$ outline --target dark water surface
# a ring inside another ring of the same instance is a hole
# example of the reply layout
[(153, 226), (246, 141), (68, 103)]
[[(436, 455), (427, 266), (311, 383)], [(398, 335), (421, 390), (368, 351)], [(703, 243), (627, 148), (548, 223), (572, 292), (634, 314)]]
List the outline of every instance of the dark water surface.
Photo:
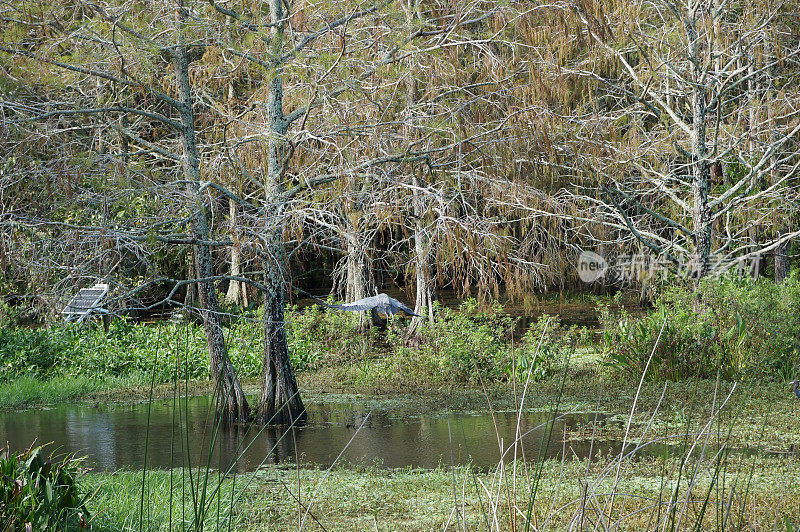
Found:
[[(507, 446), (514, 438), (517, 416), (514, 412), (487, 413), (475, 414), (453, 413), (441, 416), (398, 418), (389, 410), (368, 409), (362, 405), (322, 404), (309, 405), (309, 422), (293, 431), (278, 428), (236, 427), (220, 430), (209, 453), (214, 427), (209, 397), (180, 399), (179, 407), (173, 407), (173, 399), (154, 402), (149, 412), (147, 404), (84, 406), (67, 405), (53, 408), (0, 414), (0, 441), (8, 441), (13, 449), (24, 449), (36, 438), (39, 443), (54, 442), (49, 449), (88, 455), (88, 464), (99, 469), (142, 468), (147, 450), (147, 468), (169, 468), (188, 464), (193, 467), (210, 463), (214, 469), (228, 469), (238, 455), (238, 471), (255, 470), (260, 464), (293, 461), (297, 455), (301, 463), (328, 467), (341, 454), (340, 462), (367, 466), (433, 468), (439, 465), (472, 463), (479, 468), (489, 468), (497, 464), (500, 457), (497, 432)], [(553, 426), (552, 441), (546, 455), (588, 456), (591, 446), (589, 441), (562, 442), (562, 433), (577, 424), (588, 425), (594, 421), (594, 414), (571, 414), (556, 420)], [(526, 460), (535, 460), (548, 428), (539, 426), (551, 418), (545, 413), (525, 413), (520, 423)], [(594, 443), (592, 454), (619, 452), (619, 442)]]

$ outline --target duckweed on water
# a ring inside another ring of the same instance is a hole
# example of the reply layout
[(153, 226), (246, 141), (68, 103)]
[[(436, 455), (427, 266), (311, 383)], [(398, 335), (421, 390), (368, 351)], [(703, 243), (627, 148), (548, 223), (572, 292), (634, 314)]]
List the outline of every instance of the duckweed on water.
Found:
[[(207, 522), (231, 523), (235, 530), (267, 531), (296, 529), (310, 505), (304, 529), (350, 531), (377, 530), (411, 531), (441, 529), (449, 522), (452, 529), (485, 530), (497, 520), (500, 530), (510, 530), (508, 505), (517, 506), (523, 514), (527, 506), (529, 481), (535, 474), (535, 468), (507, 467), (483, 474), (464, 467), (429, 470), (362, 468), (356, 469), (337, 467), (333, 471), (267, 466), (253, 475), (235, 478), (235, 489), (242, 497), (231, 507), (229, 498), (234, 486), (234, 478), (223, 480), (218, 512), (215, 498)], [(535, 518), (541, 528), (563, 531), (579, 514), (586, 486), (591, 486), (597, 495), (593, 503), (584, 506), (585, 527), (591, 528), (597, 519), (596, 506), (611, 504), (610, 493), (616, 491), (612, 514), (623, 531), (651, 528), (654, 520), (669, 519), (670, 498), (681, 502), (672, 520), (682, 519), (678, 528), (695, 527), (702, 529), (736, 528), (741, 515), (751, 530), (785, 529), (785, 521), (797, 522), (797, 509), (800, 504), (800, 485), (794, 473), (800, 465), (798, 459), (757, 458), (757, 474), (751, 474), (754, 459), (737, 457), (727, 461), (723, 472), (704, 466), (692, 480), (692, 503), (683, 508), (690, 482), (687, 478), (678, 479), (679, 460), (644, 459), (626, 463), (617, 482), (614, 474), (607, 474), (610, 463), (606, 458), (589, 463), (585, 460), (548, 460), (544, 465), (534, 507)], [(82, 481), (98, 491), (89, 504), (92, 511), (99, 514), (95, 523), (103, 529), (132, 530), (138, 526), (136, 502), (140, 496), (141, 473), (92, 474)], [(186, 478), (185, 470), (147, 472), (146, 495), (149, 511), (144, 530), (167, 530), (182, 522), (186, 524), (192, 503), (181, 494), (181, 480)], [(494, 510), (484, 489), (497, 489), (502, 480), (502, 493), (513, 484), (516, 472), (517, 496), (503, 494)], [(733, 490), (736, 494), (725, 524), (725, 511)], [(684, 463), (684, 470), (691, 471), (697, 462)], [(701, 515), (702, 502), (708, 499), (708, 509)]]

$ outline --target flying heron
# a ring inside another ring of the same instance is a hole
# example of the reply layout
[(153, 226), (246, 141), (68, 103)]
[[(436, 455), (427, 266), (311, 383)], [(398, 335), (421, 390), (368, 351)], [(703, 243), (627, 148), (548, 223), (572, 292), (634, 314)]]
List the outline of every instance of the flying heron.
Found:
[(376, 314), (382, 319), (386, 319), (390, 316), (397, 314), (401, 311), (412, 316), (421, 317), (411, 309), (399, 301), (391, 297), (384, 293), (379, 293), (374, 296), (367, 297), (350, 303), (329, 306), (335, 309), (349, 311), (364, 311), (369, 310)]
[(421, 317), (408, 307), (399, 301), (391, 297), (384, 293), (378, 293), (376, 288), (375, 291), (376, 295), (360, 299), (350, 303), (332, 305), (325, 301), (311, 294), (307, 294), (324, 306), (332, 309), (357, 312), (365, 311), (369, 310), (371, 312), (373, 324), (385, 328), (388, 318), (402, 312), (411, 316)]
[(794, 393), (799, 400), (800, 398), (800, 381), (796, 380), (795, 380), (790, 383), (791, 384), (793, 388)]

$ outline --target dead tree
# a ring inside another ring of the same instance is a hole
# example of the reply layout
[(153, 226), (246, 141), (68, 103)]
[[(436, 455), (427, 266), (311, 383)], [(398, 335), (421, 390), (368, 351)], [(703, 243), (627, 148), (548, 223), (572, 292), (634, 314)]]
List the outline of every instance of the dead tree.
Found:
[[(30, 120), (43, 120), (56, 116), (90, 116), (101, 117), (104, 129), (114, 130), (149, 153), (155, 153), (165, 160), (182, 164), (182, 174), (175, 182), (176, 187), (184, 188), (185, 207), (189, 210), (189, 235), (168, 238), (154, 233), (152, 239), (193, 246), (197, 290), (207, 341), (212, 378), (222, 399), (218, 402), (218, 412), (225, 421), (245, 421), (249, 419), (249, 407), (227, 352), (214, 285), (215, 278), (211, 258), (212, 237), (205, 214), (204, 189), (200, 166), (201, 159), (196, 137), (195, 98), (190, 81), (191, 44), (187, 21), (187, 8), (179, 1), (176, 12), (178, 17), (159, 17), (157, 13), (149, 13), (164, 40), (156, 41), (139, 32), (120, 15), (114, 13), (115, 6), (95, 6), (73, 12), (67, 6), (60, 15), (92, 18), (97, 22), (99, 30), (107, 32), (104, 39), (85, 39), (83, 27), (55, 25), (53, 35), (47, 33), (34, 47), (25, 42), (2, 42), (0, 51), (19, 60), (48, 65), (53, 71), (68, 73), (77, 79), (76, 94), (86, 84), (109, 83), (115, 90), (108, 91), (102, 106), (86, 107), (81, 99), (39, 109), (22, 109)], [(163, 60), (172, 70), (175, 97), (171, 96), (156, 82), (146, 82), (136, 71), (137, 66), (147, 67), (147, 50), (157, 50)], [(168, 142), (152, 142), (144, 139), (134, 131), (118, 126), (117, 116), (127, 116), (148, 121), (152, 127), (172, 132), (178, 143), (177, 147)], [(48, 52), (66, 42), (82, 53), (85, 63), (62, 62), (60, 55)], [(142, 105), (129, 105), (122, 92), (139, 92), (145, 95)], [(117, 231), (117, 238), (139, 238), (136, 231), (126, 235), (124, 231)], [(106, 228), (83, 226), (82, 231), (98, 233)], [(46, 17), (58, 15), (49, 12), (40, 23), (50, 27), (50, 22)], [(117, 65), (117, 71), (110, 69), (110, 65)], [(125, 152), (123, 161), (131, 155)]]
[[(283, 313), (284, 293), (288, 278), (284, 238), (290, 221), (300, 214), (295, 202), (327, 184), (334, 188), (343, 177), (358, 186), (375, 173), (373, 169), (401, 163), (417, 163), (430, 157), (431, 150), (418, 146), (390, 146), (386, 149), (365, 149), (382, 126), (391, 127), (391, 118), (377, 105), (372, 107), (394, 83), (392, 79), (385, 86), (381, 78), (383, 68), (405, 57), (409, 43), (427, 39), (429, 50), (439, 50), (447, 45), (436, 41), (437, 36), (452, 34), (453, 41), (461, 26), (479, 24), (496, 11), (476, 13), (464, 20), (464, 12), (455, 10), (434, 28), (417, 27), (411, 33), (395, 26), (389, 2), (370, 3), (332, 17), (309, 6), (296, 13), (282, 0), (268, 0), (265, 4), (270, 17), (266, 24), (255, 9), (252, 14), (234, 11), (226, 6), (212, 2), (213, 7), (239, 29), (262, 43), (263, 48), (229, 50), (231, 54), (269, 74), (262, 81), (264, 102), (233, 118), (248, 124), (241, 129), (249, 136), (236, 141), (242, 146), (262, 145), (266, 152), (263, 198), (259, 200), (257, 221), (262, 229), (252, 236), (260, 241), (266, 267), (264, 376), (259, 412), (260, 420), (285, 423), (305, 416), (286, 348), (285, 325)], [(357, 235), (374, 228), (352, 226), (335, 236), (351, 258), (352, 286), (354, 290), (366, 284), (364, 243)], [(338, 50), (336, 59), (311, 80), (290, 74), (295, 65), (314, 65), (319, 51), (316, 47)], [(375, 19), (386, 28), (377, 40), (374, 31)], [(291, 88), (292, 102), (286, 103), (286, 86)], [(332, 217), (319, 216), (332, 225), (337, 224)], [(338, 79), (333, 73), (351, 72)], [(260, 31), (268, 24), (269, 36)], [(363, 203), (363, 199), (355, 198), (354, 205)], [(308, 164), (294, 165), (300, 159)], [(372, 110), (362, 114), (364, 107)]]
[[(796, 107), (798, 92), (790, 89), (779, 94), (767, 92), (768, 83), (753, 83), (769, 76), (787, 80), (796, 75), (800, 45), (779, 30), (786, 7), (754, 6), (758, 13), (737, 13), (725, 2), (636, 2), (615, 31), (610, 31), (608, 22), (622, 16), (598, 6), (589, 10), (578, 4), (571, 6), (604, 66), (593, 69), (574, 63), (565, 65), (565, 71), (582, 79), (590, 88), (591, 97), (569, 117), (578, 126), (577, 141), (564, 142), (585, 175), (594, 175), (594, 184), (582, 189), (576, 197), (590, 207), (586, 218), (597, 218), (620, 235), (620, 241), (635, 237), (656, 258), (687, 277), (698, 279), (734, 268), (753, 258), (774, 252), (798, 234), (797, 227), (753, 241), (750, 228), (772, 217), (794, 218), (797, 193), (798, 154), (794, 149), (800, 126), (793, 113), (777, 111), (771, 120), (760, 110)], [(735, 172), (719, 185), (711, 176), (720, 163)], [(782, 40), (783, 52), (780, 60), (763, 52), (772, 40)]]

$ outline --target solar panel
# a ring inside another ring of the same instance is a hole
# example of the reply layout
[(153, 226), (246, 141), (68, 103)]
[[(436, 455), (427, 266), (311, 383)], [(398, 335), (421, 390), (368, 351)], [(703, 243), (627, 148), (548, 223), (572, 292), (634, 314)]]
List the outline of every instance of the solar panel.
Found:
[(100, 303), (107, 293), (109, 288), (109, 284), (97, 284), (92, 287), (81, 289), (70, 301), (61, 313), (67, 321), (75, 319), (82, 322), (92, 311), (100, 309)]

